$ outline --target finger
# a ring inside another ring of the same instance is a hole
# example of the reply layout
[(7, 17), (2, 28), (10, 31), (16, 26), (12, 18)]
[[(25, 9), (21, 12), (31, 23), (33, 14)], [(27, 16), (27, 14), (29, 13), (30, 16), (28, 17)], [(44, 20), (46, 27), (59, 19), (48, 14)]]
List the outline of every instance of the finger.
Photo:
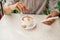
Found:
[(18, 6), (23, 12), (23, 5), (22, 4), (18, 4)]
[(29, 10), (21, 3), (19, 5), (21, 6), (22, 10), (26, 12), (27, 11)]
[(16, 9), (20, 12), (22, 12), (21, 8), (18, 6), (16, 6)]
[(55, 22), (55, 19), (51, 19), (53, 20), (50, 20), (51, 24)]
[(46, 22), (42, 22), (47, 25), (51, 25), (51, 22), (49, 21), (44, 21)]
[(53, 24), (55, 21), (55, 19), (54, 19), (47, 21), (43, 22), (44, 24), (49, 25)]
[(23, 10), (26, 12), (28, 11), (28, 10), (25, 6)]
[(16, 7), (20, 12), (25, 11), (23, 12), (27, 12), (27, 8), (20, 2), (18, 2), (17, 4), (16, 2)]
[(15, 9), (19, 11), (17, 12), (21, 11), (17, 8)]
[(17, 1), (16, 6), (19, 11), (19, 12), (23, 12), (22, 11), (21, 5), (19, 5), (19, 3), (22, 4), (20, 3), (22, 2), (18, 2)]
[(19, 10), (20, 10), (22, 11), (20, 12), (25, 11), (23, 10), (24, 8), (23, 4), (19, 2), (17, 5)]

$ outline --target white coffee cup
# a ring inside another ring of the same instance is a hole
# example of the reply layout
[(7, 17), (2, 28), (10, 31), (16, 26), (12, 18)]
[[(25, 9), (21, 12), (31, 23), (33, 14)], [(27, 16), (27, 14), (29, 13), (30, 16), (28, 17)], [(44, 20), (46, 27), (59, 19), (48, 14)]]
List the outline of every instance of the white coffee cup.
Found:
[(23, 20), (22, 21), (21, 25), (26, 25), (25, 29), (30, 29), (34, 28), (35, 24), (35, 20), (33, 19), (30, 20), (32, 21), (28, 21), (28, 18), (26, 18)]

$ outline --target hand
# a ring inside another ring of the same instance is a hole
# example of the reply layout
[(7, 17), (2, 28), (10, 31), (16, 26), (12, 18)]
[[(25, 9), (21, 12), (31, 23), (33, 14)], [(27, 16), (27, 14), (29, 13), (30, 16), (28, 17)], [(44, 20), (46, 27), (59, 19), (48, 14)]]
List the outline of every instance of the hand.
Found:
[(5, 5), (4, 8), (4, 13), (7, 14), (11, 14), (11, 11), (16, 9), (17, 10), (20, 12), (27, 12), (28, 10), (21, 2), (17, 2), (16, 4), (8, 6)]
[[(53, 17), (57, 16), (58, 14), (58, 12), (56, 11), (51, 11), (49, 15), (48, 14), (47, 19)], [(54, 19), (47, 21), (43, 22), (44, 24), (49, 25), (53, 24), (55, 21), (55, 19)]]
[(56, 11), (51, 11), (49, 15), (46, 17), (49, 18), (54, 17), (58, 15), (58, 12)]
[(47, 25), (52, 25), (55, 21), (55, 19), (54, 19), (47, 21), (41, 23), (43, 23)]
[(15, 4), (16, 11), (17, 10), (20, 12), (27, 12), (29, 10), (22, 4), (24, 3), (18, 2)]

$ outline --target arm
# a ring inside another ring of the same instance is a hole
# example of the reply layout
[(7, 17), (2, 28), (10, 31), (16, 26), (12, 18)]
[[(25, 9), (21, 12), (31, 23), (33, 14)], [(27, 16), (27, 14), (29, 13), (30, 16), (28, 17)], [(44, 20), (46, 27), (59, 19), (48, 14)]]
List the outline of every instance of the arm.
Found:
[(13, 5), (9, 5), (11, 6), (5, 6), (3, 7), (5, 15), (6, 14), (11, 14), (11, 11), (15, 9), (15, 6)]
[(17, 10), (20, 12), (27, 12), (28, 11), (27, 8), (23, 5), (24, 4), (20, 2), (14, 3), (13, 3), (10, 1), (8, 1), (12, 3), (12, 6), (11, 4), (7, 2), (4, 6), (4, 10), (5, 14), (11, 14), (11, 11), (16, 9)]
[(57, 16), (59, 12), (58, 9), (57, 5), (58, 1), (59, 0), (50, 0), (49, 3), (49, 7), (51, 11), (47, 18)]
[[(49, 15), (46, 17), (49, 18), (53, 17), (58, 16), (58, 11), (59, 13), (57, 6), (58, 0), (49, 0), (49, 7), (51, 11)], [(53, 20), (45, 21), (43, 22), (44, 24), (49, 25), (53, 24), (55, 21), (55, 19), (51, 19)]]

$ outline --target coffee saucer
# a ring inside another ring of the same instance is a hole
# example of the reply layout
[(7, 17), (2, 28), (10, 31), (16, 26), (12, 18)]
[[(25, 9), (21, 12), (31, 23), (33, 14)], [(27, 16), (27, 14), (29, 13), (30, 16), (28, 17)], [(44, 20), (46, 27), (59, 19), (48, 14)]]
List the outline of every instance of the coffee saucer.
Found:
[(36, 24), (32, 25), (34, 26), (24, 28), (24, 29), (29, 30), (30, 30), (36, 27)]

